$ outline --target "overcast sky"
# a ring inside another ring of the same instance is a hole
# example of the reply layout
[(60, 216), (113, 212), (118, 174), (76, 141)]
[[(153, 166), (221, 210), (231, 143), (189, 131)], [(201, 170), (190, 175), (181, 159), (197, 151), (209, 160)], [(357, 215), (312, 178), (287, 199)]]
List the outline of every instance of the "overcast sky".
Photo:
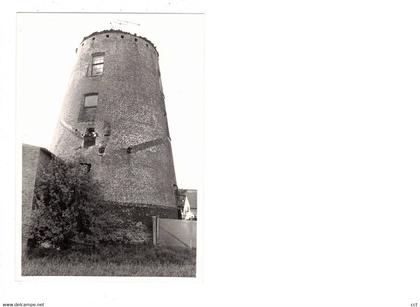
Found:
[(170, 131), (178, 186), (182, 188), (196, 188), (201, 181), (203, 146), (203, 15), (143, 14), (32, 14), (17, 14), (17, 93), (18, 111), (17, 115), (19, 140), (24, 143), (49, 148), (58, 120), (62, 102), (64, 97), (73, 65), (76, 58), (75, 50), (83, 38), (93, 32), (112, 28), (126, 31), (146, 37), (153, 42), (159, 53), (160, 68)]

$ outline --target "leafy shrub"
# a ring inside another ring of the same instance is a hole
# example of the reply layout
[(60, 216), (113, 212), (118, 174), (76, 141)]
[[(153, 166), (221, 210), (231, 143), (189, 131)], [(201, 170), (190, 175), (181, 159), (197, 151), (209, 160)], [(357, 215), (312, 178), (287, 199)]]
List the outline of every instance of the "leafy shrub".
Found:
[(35, 188), (35, 208), (32, 214), (32, 218), (29, 241), (31, 242), (30, 247), (42, 246), (47, 247), (54, 247), (64, 249), (68, 248), (73, 242), (79, 242), (90, 243), (94, 242), (94, 237), (91, 229), (93, 226), (94, 221), (93, 217), (95, 206), (99, 201), (100, 197), (98, 185), (92, 179), (89, 173), (83, 167), (78, 164), (65, 163), (57, 159), (52, 159), (48, 165), (41, 170), (40, 176), (38, 176)]
[(110, 205), (100, 201), (95, 207), (93, 211), (94, 213), (92, 229), (97, 245), (99, 243), (103, 245), (109, 243), (114, 244), (148, 243), (151, 239), (151, 235), (145, 225), (138, 221), (134, 221), (131, 219), (122, 217), (108, 206)]
[(43, 168), (35, 186), (36, 203), (33, 212), (29, 240), (29, 247), (33, 249), (37, 247), (66, 249), (72, 246), (79, 244), (95, 247), (108, 243), (116, 244), (146, 243), (150, 241), (151, 236), (146, 226), (140, 222), (122, 218), (101, 200), (100, 187), (92, 178), (85, 168), (79, 164), (67, 163), (53, 158), (47, 166)]

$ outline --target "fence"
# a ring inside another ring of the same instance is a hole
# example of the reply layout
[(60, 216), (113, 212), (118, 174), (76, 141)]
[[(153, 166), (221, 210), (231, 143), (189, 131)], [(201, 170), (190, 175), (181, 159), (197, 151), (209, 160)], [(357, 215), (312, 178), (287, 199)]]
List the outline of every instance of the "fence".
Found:
[(153, 215), (153, 245), (179, 246), (192, 248), (196, 248), (196, 221), (174, 219), (170, 219), (160, 218)]

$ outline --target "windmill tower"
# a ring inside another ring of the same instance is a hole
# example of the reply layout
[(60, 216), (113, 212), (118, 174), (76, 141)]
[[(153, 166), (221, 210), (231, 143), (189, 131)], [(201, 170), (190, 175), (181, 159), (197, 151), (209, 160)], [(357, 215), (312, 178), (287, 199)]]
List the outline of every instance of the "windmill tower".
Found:
[(71, 76), (67, 92), (65, 96), (59, 121), (51, 148), (53, 153), (64, 160), (75, 161), (85, 165), (102, 185), (104, 198), (108, 201), (176, 207), (176, 181), (168, 126), (158, 60), (158, 53), (152, 42), (145, 38), (119, 30), (106, 30), (93, 33), (83, 39), (76, 53), (77, 58)]

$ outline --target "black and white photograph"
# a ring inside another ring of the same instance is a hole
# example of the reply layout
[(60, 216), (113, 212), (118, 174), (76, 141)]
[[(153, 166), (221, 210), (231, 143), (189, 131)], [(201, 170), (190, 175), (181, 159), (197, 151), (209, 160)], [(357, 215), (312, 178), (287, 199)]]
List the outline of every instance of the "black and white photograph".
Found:
[(196, 277), (196, 261), (198, 210), (198, 195), (201, 182), (203, 134), (203, 14), (176, 15), (144, 14), (21, 13), (17, 15), (17, 87), (18, 119), (22, 152), (22, 276), (153, 276)]
[(0, 307), (178, 307), (256, 307), (420, 307), (420, 38), (420, 1), (405, 0), (320, 1), (302, 0), (285, 1), (127, 0), (5, 0), (0, 3), (0, 133), (1, 137), (0, 206)]

